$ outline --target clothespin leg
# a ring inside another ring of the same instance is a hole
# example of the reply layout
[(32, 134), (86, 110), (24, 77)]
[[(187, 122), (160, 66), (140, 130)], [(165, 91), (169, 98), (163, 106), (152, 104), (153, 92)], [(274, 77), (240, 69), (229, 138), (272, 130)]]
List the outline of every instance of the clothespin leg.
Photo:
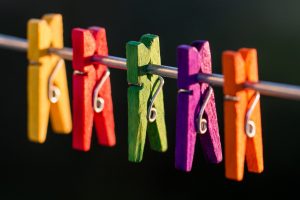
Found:
[[(96, 130), (97, 135), (98, 143), (105, 146), (113, 146), (116, 144), (115, 129), (113, 109), (113, 105), (111, 93), (111, 88), (110, 77), (108, 76), (105, 80), (103, 85), (99, 92), (98, 96), (104, 100), (104, 106), (102, 111), (98, 113), (94, 111), (94, 122)], [(95, 39), (96, 49), (95, 51), (97, 55), (108, 56), (108, 48), (106, 36), (106, 29), (99, 27), (90, 27), (89, 30), (93, 35)], [(97, 82), (94, 90), (100, 82), (104, 80), (104, 77), (108, 71), (107, 65), (98, 64), (94, 64), (96, 72)]]
[[(66, 74), (66, 70), (64, 61), (63, 60), (63, 64), (56, 75), (54, 81), (54, 85), (59, 88), (60, 92), (60, 96), (58, 101), (55, 103), (51, 104), (50, 113), (51, 124), (54, 131), (54, 132), (67, 134), (71, 132), (72, 130), (72, 119), (71, 115), (70, 104), (68, 86), (67, 78)], [(59, 63), (60, 58), (56, 57), (52, 57), (52, 61), (54, 67), (58, 61)]]
[(50, 103), (48, 97), (48, 92), (47, 88), (49, 75), (51, 72), (51, 61), (49, 56), (42, 56), (41, 49), (49, 47), (51, 40), (51, 31), (45, 20), (33, 19), (28, 21), (28, 31), (27, 35), (29, 43), (28, 54), (28, 58), (30, 62), (28, 69), (27, 76), (28, 80), (27, 82), (28, 104), (28, 130), (27, 134), (30, 141), (40, 143), (44, 143), (46, 136), (48, 124), (49, 117)]
[[(148, 134), (151, 147), (153, 150), (161, 152), (165, 152), (166, 151), (168, 147), (167, 142), (167, 135), (165, 122), (164, 107), (164, 103), (163, 94), (162, 92), (158, 93), (158, 94), (154, 103), (154, 107), (160, 111), (157, 115), (156, 120), (152, 123), (148, 123)], [(153, 96), (153, 91), (157, 90), (159, 84), (157, 83), (158, 79), (156, 75), (152, 75), (154, 76), (151, 81), (154, 82), (156, 77), (155, 87), (152, 88), (151, 92), (152, 92), (151, 96)]]
[[(223, 158), (222, 154), (222, 150), (219, 132), (217, 115), (215, 101), (214, 93), (213, 89), (211, 95), (205, 109), (204, 115), (207, 120), (207, 132), (204, 134), (200, 134), (200, 141), (205, 157), (208, 162), (216, 164), (221, 162)], [(192, 42), (192, 46), (196, 47), (199, 52), (199, 59), (200, 69), (202, 73), (208, 73), (208, 74), (212, 73), (211, 55), (209, 41), (199, 40)], [(200, 83), (200, 88), (201, 94), (200, 92), (201, 104), (199, 105), (203, 105), (204, 98), (205, 98), (209, 90), (209, 85), (205, 83)], [(208, 117), (207, 115), (208, 112)]]
[(50, 73), (50, 67), (49, 58), (44, 58), (46, 59), (40, 61), (40, 64), (36, 65), (29, 65), (28, 70), (28, 76), (27, 74), (28, 79), (27, 83), (28, 105), (28, 137), (30, 141), (40, 143), (44, 143), (46, 139), (47, 130), (49, 118), (50, 104), (48, 97), (47, 84), (48, 86), (48, 77)]
[(74, 74), (73, 77), (73, 124), (74, 128), (73, 129), (73, 148), (78, 150), (87, 151), (90, 149), (93, 123), (93, 114), (94, 112), (92, 103), (94, 86), (96, 82), (96, 77), (93, 66), (89, 66), (89, 70), (84, 74)]
[[(104, 99), (104, 106), (103, 110), (99, 113), (94, 113), (94, 122), (97, 134), (98, 142), (100, 144), (106, 146), (113, 146), (116, 144), (115, 129), (113, 110), (113, 105), (111, 93), (111, 89), (110, 78), (108, 77), (104, 84), (99, 93), (100, 93), (99, 96)], [(100, 81), (106, 72), (106, 68), (101, 67), (97, 70), (101, 70), (102, 74), (101, 79), (100, 77)]]
[[(148, 123), (148, 127), (147, 132), (148, 134), (151, 147), (153, 150), (161, 152), (165, 152), (168, 148), (165, 122), (164, 103), (163, 95), (163, 91), (161, 90), (158, 94), (154, 102), (154, 106), (156, 110), (158, 110), (157, 116), (155, 121), (151, 123)], [(141, 37), (140, 41), (145, 44), (146, 47), (150, 49), (150, 63), (160, 65), (161, 63), (160, 51), (159, 38), (158, 36), (151, 34), (146, 34)], [(150, 96), (153, 97), (159, 86), (159, 79), (157, 75), (151, 75), (151, 92)]]
[[(149, 94), (145, 88), (131, 87), (129, 88), (128, 89), (128, 97), (131, 101), (128, 101), (128, 141), (129, 147), (128, 151), (129, 155), (129, 161), (135, 162), (139, 162), (142, 160), (143, 156), (144, 149), (146, 137), (147, 124), (147, 120), (146, 115), (147, 115), (147, 111), (146, 109), (142, 109), (137, 105), (141, 104), (146, 106), (147, 102), (146, 97), (150, 95)], [(137, 121), (140, 120), (139, 122)]]
[(179, 89), (182, 89), (187, 92), (179, 92), (177, 96), (176, 128), (176, 138), (175, 161), (175, 168), (185, 171), (191, 171), (193, 162), (196, 139), (197, 135), (195, 119), (196, 119), (196, 108), (198, 104), (200, 96), (200, 84), (190, 84), (189, 79), (193, 74), (197, 74), (199, 72), (198, 55), (197, 49), (193, 47), (185, 45), (180, 45), (177, 49), (178, 75), (179, 73), (180, 77), (177, 82)]
[[(128, 42), (126, 46), (126, 53), (128, 69), (127, 76), (128, 81), (132, 84), (128, 88), (128, 143), (129, 147), (128, 152), (128, 157), (129, 161), (136, 162), (140, 162), (143, 157), (146, 136), (147, 126), (147, 107), (148, 101), (150, 94), (150, 82), (147, 76), (140, 76), (138, 79), (138, 68), (148, 64), (150, 59), (148, 54), (148, 50), (145, 45), (139, 42)], [(140, 86), (139, 83), (143, 83)]]
[(229, 51), (225, 51), (222, 57), (224, 80), (224, 94), (229, 95), (237, 99), (235, 100), (224, 100), (224, 122), (225, 136), (224, 134), (225, 142), (225, 176), (230, 179), (240, 181), (243, 179), (244, 171), (244, 167), (246, 147), (246, 137), (244, 126), (245, 122), (245, 118), (247, 103), (247, 95), (245, 90), (240, 85), (245, 82), (246, 78), (245, 65), (244, 61), (240, 53)]
[[(261, 114), (260, 101), (258, 101), (251, 115), (250, 119), (254, 122), (256, 130), (255, 136), (252, 138), (247, 138), (246, 158), (248, 171), (257, 173), (261, 173), (264, 168), (263, 153), (262, 135), (261, 118)], [(259, 80), (258, 76), (258, 72), (257, 51), (254, 49), (250, 49), (244, 48), (239, 50), (245, 61), (247, 74), (247, 80), (250, 82), (258, 82)], [(247, 90), (247, 94), (248, 104), (247, 111), (251, 104), (254, 96), (256, 92), (253, 90)]]

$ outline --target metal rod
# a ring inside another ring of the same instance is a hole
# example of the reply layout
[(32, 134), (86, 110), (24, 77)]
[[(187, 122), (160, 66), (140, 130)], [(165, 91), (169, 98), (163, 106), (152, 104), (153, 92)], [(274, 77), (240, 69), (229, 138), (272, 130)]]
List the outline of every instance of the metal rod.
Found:
[(65, 48), (67, 47), (60, 49), (53, 48), (49, 48), (49, 53), (55, 54), (66, 60), (68, 60), (72, 61), (73, 56), (72, 49), (73, 48)]
[(270, 96), (287, 99), (300, 100), (300, 87), (298, 86), (286, 84), (277, 83), (273, 82), (264, 81), (260, 81), (257, 83), (253, 83), (247, 82), (245, 83), (245, 87), (248, 88), (253, 89), (260, 92), (261, 94), (266, 96)]
[(221, 87), (225, 84), (224, 83), (223, 75), (217, 74), (211, 74), (199, 73), (197, 77), (198, 81), (200, 82), (204, 82), (209, 84), (209, 85)]
[(0, 34), (0, 46), (7, 49), (19, 51), (27, 51), (28, 45), (27, 46), (27, 41), (25, 39), (12, 36), (4, 35), (5, 34)]
[(110, 56), (105, 57), (99, 56), (95, 57), (93, 57), (93, 61), (96, 62), (98, 62), (105, 65), (109, 66), (111, 68), (119, 69), (123, 70), (127, 70), (126, 61), (126, 59), (118, 57)]
[[(247, 82), (244, 84), (245, 88), (253, 89), (259, 92), (263, 95), (275, 97), (283, 98), (287, 99), (300, 100), (300, 86), (291, 85), (271, 82), (264, 81), (260, 81), (257, 83), (253, 83)], [(0, 47), (8, 49), (26, 52), (28, 47), (27, 41), (21, 38), (0, 34)], [(93, 57), (93, 62), (97, 62), (101, 64), (104, 64), (111, 68), (119, 69), (123, 70), (127, 70), (126, 59), (118, 57), (110, 56), (105, 57), (99, 56)], [(177, 68), (175, 67), (160, 65), (149, 65), (146, 72), (166, 77), (177, 79)], [(198, 81), (207, 83), (214, 86), (222, 87), (224, 83), (224, 79), (222, 75), (218, 74), (209, 74), (199, 73), (197, 77)], [(50, 48), (49, 52), (57, 55), (64, 59), (68, 60), (72, 60), (72, 48), (64, 48), (60, 49)]]

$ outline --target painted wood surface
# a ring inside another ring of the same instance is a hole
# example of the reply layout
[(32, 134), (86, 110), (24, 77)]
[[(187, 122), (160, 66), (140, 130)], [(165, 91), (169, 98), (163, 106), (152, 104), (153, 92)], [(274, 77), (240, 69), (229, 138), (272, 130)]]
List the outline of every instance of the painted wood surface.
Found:
[(79, 73), (74, 73), (73, 78), (73, 122), (74, 126), (73, 135), (73, 148), (78, 150), (87, 151), (90, 149), (93, 126), (94, 123), (98, 141), (98, 144), (106, 146), (114, 146), (116, 143), (112, 96), (111, 95), (111, 90), (110, 77), (105, 81), (103, 86), (99, 92), (98, 96), (103, 98), (105, 102), (104, 104), (104, 108), (100, 113), (96, 113), (93, 108), (93, 93), (97, 85), (101, 80), (107, 70), (107, 66), (100, 64), (96, 64), (91, 61), (93, 56), (108, 56), (108, 49), (106, 37), (106, 32), (104, 28), (96, 27), (91, 27), (87, 29), (74, 28), (72, 32), (73, 58), (73, 69), (81, 72)]
[[(179, 92), (177, 99), (177, 111), (176, 116), (177, 120), (176, 125), (176, 139), (175, 162), (176, 168), (186, 171), (191, 171), (194, 156), (195, 146), (197, 135), (197, 120), (200, 109), (203, 105), (203, 101), (208, 91), (208, 85), (204, 83), (198, 83), (197, 78), (198, 72), (212, 74), (211, 63), (211, 57), (209, 45), (208, 41), (194, 41), (191, 46), (187, 45), (182, 45), (177, 48), (178, 74), (178, 86), (179, 90), (185, 90), (185, 92)], [(215, 102), (214, 98), (214, 94), (213, 92), (205, 109), (204, 116), (208, 123), (207, 124), (208, 128), (206, 134), (199, 134), (201, 146), (202, 146), (203, 154), (208, 162), (213, 163), (218, 163), (222, 161), (222, 152), (218, 126)]]
[[(251, 115), (250, 119), (255, 122), (256, 128), (256, 135), (252, 138), (247, 137), (246, 150), (246, 158), (248, 171), (256, 173), (260, 173), (264, 170), (263, 151), (262, 132), (261, 119), (261, 115), (260, 100), (255, 107)], [(257, 49), (250, 49), (244, 48), (239, 50), (245, 62), (246, 73), (246, 77), (247, 81), (252, 82), (259, 82), (258, 72)], [(248, 108), (251, 103), (251, 100), (256, 91), (247, 89)]]
[(236, 98), (236, 101), (228, 100), (224, 100), (224, 115), (225, 137), (225, 174), (227, 178), (239, 181), (243, 180), (245, 156), (247, 157), (248, 170), (254, 172), (262, 172), (263, 168), (262, 141), (261, 136), (260, 107), (259, 103), (256, 107), (252, 115), (251, 119), (256, 122), (256, 134), (254, 138), (247, 138), (245, 130), (245, 117), (247, 109), (250, 104), (250, 100), (254, 92), (243, 88), (244, 81), (252, 81), (256, 82), (258, 79), (257, 60), (256, 49), (242, 49), (237, 52), (231, 51), (225, 51), (223, 54), (222, 59), (224, 79), (224, 95), (229, 95)]
[(49, 112), (50, 114), (51, 124), (54, 132), (58, 133), (67, 134), (72, 131), (72, 123), (70, 105), (67, 81), (65, 65), (64, 62), (54, 79), (53, 84), (60, 89), (60, 96), (58, 102), (54, 103), (50, 103), (48, 96), (48, 81), (50, 75), (60, 59), (58, 56), (49, 54), (47, 50), (51, 47), (56, 48), (63, 48), (63, 31), (62, 16), (58, 14), (47, 14), (49, 15), (44, 15), (42, 19), (31, 19), (28, 23), (28, 30), (27, 34), (28, 40), (28, 61), (29, 59), (27, 88), (28, 98), (28, 137), (31, 142), (44, 143), (46, 139), (47, 130), (49, 118)]
[(140, 42), (132, 41), (128, 42), (126, 46), (126, 54), (128, 71), (127, 72), (127, 79), (129, 84), (128, 91), (128, 142), (129, 146), (128, 153), (128, 160), (134, 162), (141, 162), (142, 160), (146, 137), (146, 133), (148, 134), (151, 148), (156, 151), (163, 152), (167, 150), (167, 140), (164, 111), (163, 92), (160, 92), (155, 101), (154, 106), (157, 110), (157, 117), (155, 121), (151, 123), (147, 121), (147, 108), (150, 100), (157, 88), (159, 84), (157, 75), (152, 75), (143, 73), (143, 69), (149, 64), (161, 64), (159, 41), (159, 37), (151, 34), (146, 34), (141, 37)]

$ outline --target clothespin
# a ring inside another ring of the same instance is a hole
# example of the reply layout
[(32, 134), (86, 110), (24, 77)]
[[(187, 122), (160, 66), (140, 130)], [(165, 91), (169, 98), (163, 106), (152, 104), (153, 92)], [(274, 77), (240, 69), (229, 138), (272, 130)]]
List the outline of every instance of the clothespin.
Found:
[(69, 98), (65, 64), (63, 60), (58, 56), (49, 53), (49, 48), (63, 48), (63, 31), (62, 16), (59, 14), (47, 14), (42, 17), (42, 19), (31, 19), (28, 23), (28, 30), (27, 34), (28, 40), (28, 58), (29, 62), (28, 71), (28, 120), (28, 137), (30, 141), (41, 143), (45, 143), (48, 124), (49, 114), (50, 113), (51, 124), (54, 132), (65, 134), (70, 133), (72, 129), (72, 123)]
[(225, 142), (225, 173), (227, 178), (239, 181), (243, 180), (245, 156), (246, 156), (248, 171), (257, 173), (261, 173), (263, 170), (263, 154), (262, 135), (261, 124), (260, 101), (260, 95), (259, 93), (249, 89), (244, 89), (243, 84), (246, 82), (258, 82), (258, 74), (257, 53), (256, 49), (250, 49), (242, 48), (238, 52), (230, 51), (225, 51), (222, 57), (224, 80), (224, 110)]
[(116, 142), (114, 127), (113, 104), (111, 94), (110, 74), (107, 66), (100, 64), (96, 64), (92, 61), (94, 56), (108, 56), (108, 49), (105, 29), (98, 27), (91, 27), (88, 29), (84, 29), (76, 28), (72, 30), (73, 62), (74, 75), (73, 76), (73, 122), (74, 126), (73, 135), (73, 148), (79, 150), (88, 151), (90, 148), (93, 124), (94, 122), (97, 135), (98, 143), (105, 146), (114, 146)]
[(176, 139), (176, 151), (175, 164), (176, 168), (186, 171), (191, 171), (197, 134), (200, 136), (200, 141), (204, 155), (207, 161), (211, 163), (218, 163), (222, 161), (222, 152), (219, 133), (216, 109), (213, 88), (205, 83), (199, 83), (197, 79), (198, 73), (212, 74), (210, 47), (208, 41), (194, 41), (191, 46), (187, 45), (182, 45), (177, 48), (178, 70), (178, 93), (177, 106)]
[(163, 152), (167, 150), (167, 142), (166, 129), (164, 115), (164, 106), (162, 89), (164, 82), (163, 78), (157, 75), (153, 75), (144, 73), (144, 70), (149, 64), (160, 65), (161, 63), (159, 41), (159, 37), (151, 34), (146, 34), (141, 37), (140, 42), (132, 41), (128, 42), (126, 46), (127, 68), (128, 66), (127, 79), (129, 85), (128, 90), (128, 125), (129, 161), (135, 162), (139, 162), (142, 160), (146, 136), (146, 132), (148, 134), (151, 148), (156, 151)]

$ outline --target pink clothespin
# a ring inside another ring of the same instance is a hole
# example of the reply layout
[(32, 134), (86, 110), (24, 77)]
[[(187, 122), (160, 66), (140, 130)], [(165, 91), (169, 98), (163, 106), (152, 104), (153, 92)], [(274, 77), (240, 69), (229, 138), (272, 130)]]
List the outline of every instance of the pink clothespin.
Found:
[(212, 87), (205, 83), (199, 83), (197, 77), (199, 72), (208, 74), (212, 73), (211, 64), (211, 55), (208, 41), (194, 41), (191, 46), (187, 45), (182, 45), (177, 48), (178, 72), (178, 87), (177, 112), (176, 135), (176, 151), (175, 164), (176, 168), (186, 171), (190, 171), (192, 167), (196, 138), (198, 134), (200, 137), (200, 141), (206, 160), (211, 163), (218, 163), (222, 161), (222, 152), (219, 133), (214, 94)]

